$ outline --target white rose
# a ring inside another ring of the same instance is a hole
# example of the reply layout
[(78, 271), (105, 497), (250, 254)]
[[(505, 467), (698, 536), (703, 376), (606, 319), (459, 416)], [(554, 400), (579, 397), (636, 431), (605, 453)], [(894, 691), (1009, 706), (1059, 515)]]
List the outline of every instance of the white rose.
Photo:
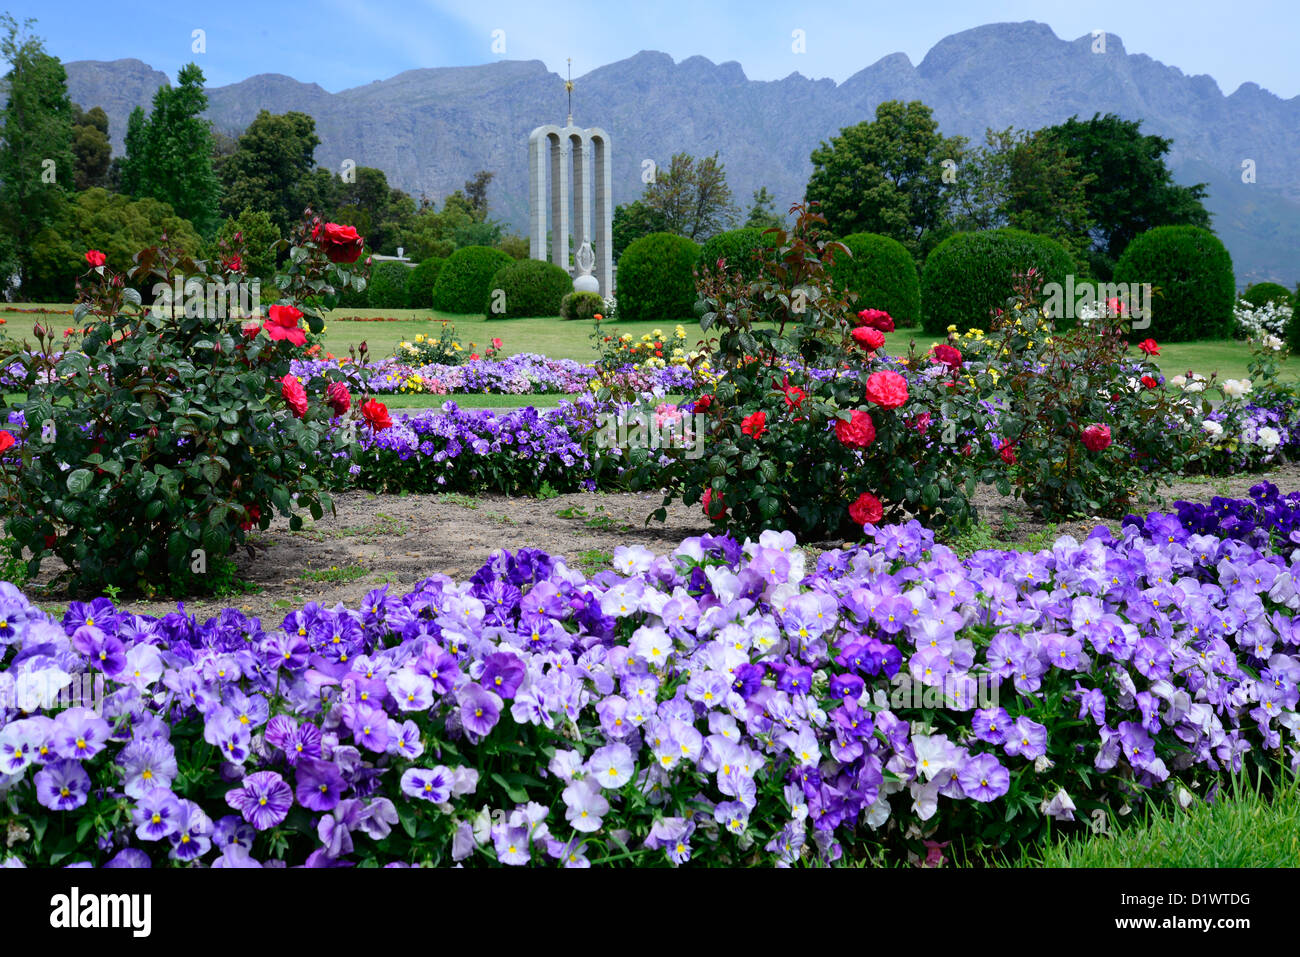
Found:
[(1217, 441), (1222, 437), (1223, 429), (1221, 424), (1215, 421), (1206, 420), (1202, 422), (1202, 427), (1209, 437), (1210, 441)]
[(1257, 440), (1258, 444), (1270, 452), (1279, 445), (1281, 441), (1280, 433), (1274, 428), (1265, 426), (1259, 429)]
[(1187, 380), (1186, 376), (1182, 375), (1178, 375), (1173, 377), (1169, 380), (1171, 384), (1180, 388), (1184, 388), (1186, 386)]

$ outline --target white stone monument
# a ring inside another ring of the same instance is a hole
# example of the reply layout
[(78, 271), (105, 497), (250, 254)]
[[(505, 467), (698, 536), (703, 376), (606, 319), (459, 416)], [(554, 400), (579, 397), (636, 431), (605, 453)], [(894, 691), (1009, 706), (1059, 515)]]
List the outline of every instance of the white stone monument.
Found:
[(570, 96), (570, 110), (565, 127), (544, 124), (531, 131), (529, 142), (530, 259), (547, 259), (547, 238), (550, 234), (550, 261), (569, 272), (569, 233), (580, 253), (585, 247), (595, 267), (579, 265), (574, 289), (589, 289), (609, 298), (613, 293), (612, 224), (612, 163), (609, 137), (602, 128), (576, 128), (571, 113), (572, 80), (565, 82)]

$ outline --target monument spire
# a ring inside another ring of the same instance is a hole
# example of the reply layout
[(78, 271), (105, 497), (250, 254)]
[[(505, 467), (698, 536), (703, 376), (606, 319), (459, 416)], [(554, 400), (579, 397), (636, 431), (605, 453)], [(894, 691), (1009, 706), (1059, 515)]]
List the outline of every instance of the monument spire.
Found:
[(574, 86), (571, 77), (571, 58), (565, 58), (568, 65), (567, 77), (565, 85), (568, 101), (568, 112), (566, 126), (573, 127), (572, 106), (572, 93)]

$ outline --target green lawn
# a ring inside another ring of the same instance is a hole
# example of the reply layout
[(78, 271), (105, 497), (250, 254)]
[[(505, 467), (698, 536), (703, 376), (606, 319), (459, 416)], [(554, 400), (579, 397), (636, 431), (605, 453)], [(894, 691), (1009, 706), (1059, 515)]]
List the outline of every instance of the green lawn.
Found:
[[(554, 357), (590, 361), (596, 357), (596, 348), (590, 337), (596, 323), (582, 320), (567, 321), (552, 317), (489, 321), (480, 315), (454, 315), (424, 310), (336, 310), (326, 322), (326, 350), (337, 356), (347, 356), (349, 346), (366, 341), (373, 359), (389, 357), (399, 341), (412, 339), (418, 333), (438, 335), (441, 319), (451, 322), (463, 347), (481, 349), (494, 337), (502, 338), (504, 354), (532, 352)], [(1194, 371), (1206, 375), (1217, 371), (1219, 380), (1245, 378), (1251, 351), (1243, 341), (1205, 341), (1162, 345), (1157, 361), (1167, 377)], [(58, 330), (71, 324), (71, 316), (26, 313), (0, 308), (0, 318), (7, 319), (7, 326), (0, 328), (0, 338), (8, 331), (27, 337), (33, 322), (44, 321)], [(637, 338), (656, 329), (670, 337), (678, 322), (667, 321), (660, 323), (607, 322), (601, 328), (610, 335), (629, 333)], [(905, 352), (912, 340), (921, 352), (940, 339), (916, 329), (899, 329), (889, 336), (888, 348), (895, 353)], [(502, 406), (519, 404), (554, 405), (558, 397), (483, 396), (485, 405)], [(426, 396), (393, 397), (393, 407), (404, 408), (432, 404)], [(1293, 381), (1300, 380), (1300, 359), (1292, 358), (1282, 366), (1281, 378)], [(680, 323), (686, 330), (688, 345), (693, 347), (703, 336), (694, 320), (683, 319)], [(360, 317), (401, 316), (401, 322), (351, 322), (344, 315)], [(52, 304), (44, 308), (71, 309), (69, 304)], [(34, 304), (14, 304), (29, 309)]]

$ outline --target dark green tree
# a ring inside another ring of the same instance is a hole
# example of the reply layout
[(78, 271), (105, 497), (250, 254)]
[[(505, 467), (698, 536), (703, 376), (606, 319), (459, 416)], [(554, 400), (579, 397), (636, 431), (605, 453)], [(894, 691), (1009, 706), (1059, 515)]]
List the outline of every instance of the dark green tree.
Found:
[(753, 201), (744, 223), (745, 228), (767, 229), (781, 226), (784, 222), (783, 218), (776, 212), (774, 199), (765, 185), (753, 192)]
[(224, 187), (222, 210), (227, 216), (236, 216), (245, 208), (267, 211), (283, 235), (299, 222), (305, 207), (331, 208), (320, 204), (331, 199), (320, 194), (337, 178), (325, 170), (315, 170), (314, 151), (320, 142), (315, 132), (315, 121), (310, 115), (294, 111), (275, 115), (263, 109), (239, 138), (236, 149), (221, 166), (221, 180)]
[(72, 122), (73, 126), (72, 148), (75, 162), (75, 189), (79, 191), (98, 186), (106, 186), (112, 158), (111, 145), (108, 134), (109, 120), (104, 110), (97, 106), (84, 113), (79, 105), (73, 104)]
[(179, 71), (176, 86), (162, 86), (154, 95), (152, 111), (147, 120), (138, 120), (134, 111), (129, 121), (126, 141), (127, 159), (123, 172), (124, 188), (134, 196), (155, 198), (173, 207), (177, 214), (191, 221), (203, 235), (212, 236), (220, 222), (218, 214), (221, 186), (213, 170), (213, 139), (210, 122), (202, 118), (207, 103), (202, 70), (191, 62)]
[(469, 180), (465, 183), (464, 194), (469, 201), (474, 216), (478, 222), (486, 221), (488, 216), (488, 205), (487, 190), (490, 183), (496, 174), (485, 170), (480, 170)]
[(243, 253), (244, 266), (249, 276), (268, 281), (273, 277), (278, 256), (275, 247), (282, 235), (268, 212), (259, 210), (245, 209), (236, 217), (226, 219), (216, 235), (217, 244), (224, 240), (227, 244), (234, 244), (237, 233), (240, 237)]
[(612, 236), (613, 256), (616, 263), (626, 248), (634, 241), (652, 233), (668, 231), (662, 214), (649, 206), (642, 200), (637, 200), (629, 204), (617, 206), (614, 211), (612, 219)]
[(848, 127), (813, 151), (811, 158), (814, 169), (806, 189), (806, 200), (817, 203), (831, 233), (841, 236), (862, 232), (882, 234), (903, 243), (919, 262), (950, 230), (950, 196), (943, 174), (964, 159), (967, 141), (962, 137), (943, 137), (929, 107), (920, 102), (885, 101), (877, 107), (875, 120)]
[(23, 286), (29, 285), (32, 273), (31, 243), (35, 236), (57, 218), (75, 181), (75, 160), (72, 148), (72, 107), (66, 90), (66, 72), (58, 59), (46, 53), (41, 39), (30, 34), (33, 19), (20, 24), (7, 14), (0, 16), (4, 34), (0, 39), (0, 54), (11, 67), (5, 77), (8, 97), (0, 117), (4, 125), (0, 128), (0, 271), (6, 277), (17, 267)]
[(647, 185), (641, 201), (662, 219), (664, 230), (701, 242), (732, 226), (737, 218), (731, 192), (726, 180), (724, 165), (718, 162), (717, 152), (711, 156), (698, 159), (685, 153), (674, 154), (666, 171), (660, 169), (654, 182)]
[(1170, 225), (1210, 226), (1210, 215), (1202, 203), (1206, 195), (1206, 183), (1184, 186), (1175, 183), (1164, 159), (1173, 144), (1170, 139), (1140, 133), (1141, 121), (1126, 121), (1113, 114), (1095, 114), (1091, 120), (1081, 121), (1076, 116), (1059, 125), (1043, 129), (1040, 133), (1078, 161), (1079, 175), (1092, 177), (1085, 187), (1089, 217), (1093, 222), (1088, 257), (1095, 275), (1108, 280), (1120, 255), (1135, 236), (1154, 227)]

